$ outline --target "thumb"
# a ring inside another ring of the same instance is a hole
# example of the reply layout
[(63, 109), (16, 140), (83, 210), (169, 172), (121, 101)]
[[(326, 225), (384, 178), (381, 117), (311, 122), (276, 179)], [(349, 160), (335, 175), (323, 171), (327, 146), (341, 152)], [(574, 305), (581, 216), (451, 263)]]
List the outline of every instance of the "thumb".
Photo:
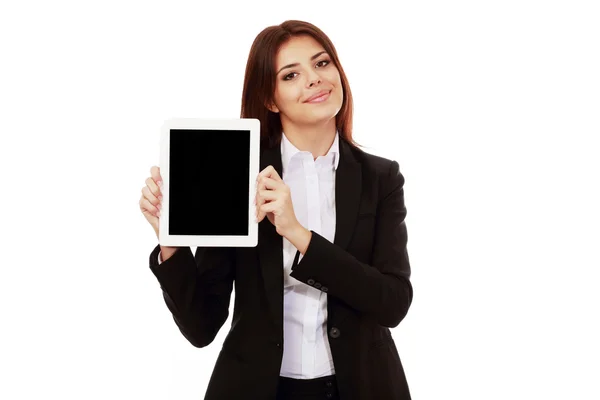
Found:
[(143, 214), (148, 221), (151, 225), (158, 236), (159, 228), (159, 218), (152, 214), (151, 212), (145, 210), (144, 209)]

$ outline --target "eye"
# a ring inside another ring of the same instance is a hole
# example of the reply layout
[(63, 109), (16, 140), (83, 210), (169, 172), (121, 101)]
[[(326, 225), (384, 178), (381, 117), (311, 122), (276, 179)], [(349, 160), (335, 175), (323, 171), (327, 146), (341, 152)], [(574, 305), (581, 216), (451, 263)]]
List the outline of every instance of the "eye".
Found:
[[(320, 68), (322, 68), (330, 64), (332, 62), (329, 60), (327, 58), (316, 63), (316, 66)], [(283, 79), (284, 81), (288, 81), (294, 78), (295, 78), (296, 75), (298, 75), (295, 71), (284, 76)]]

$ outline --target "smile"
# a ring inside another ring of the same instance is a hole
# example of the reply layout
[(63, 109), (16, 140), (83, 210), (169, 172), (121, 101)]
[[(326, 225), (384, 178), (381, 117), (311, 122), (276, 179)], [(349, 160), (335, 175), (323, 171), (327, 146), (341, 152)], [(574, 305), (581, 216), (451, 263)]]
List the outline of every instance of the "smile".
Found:
[(329, 98), (330, 94), (330, 90), (329, 92), (327, 92), (318, 97), (314, 98), (309, 101), (306, 101), (306, 103), (320, 103), (325, 101)]

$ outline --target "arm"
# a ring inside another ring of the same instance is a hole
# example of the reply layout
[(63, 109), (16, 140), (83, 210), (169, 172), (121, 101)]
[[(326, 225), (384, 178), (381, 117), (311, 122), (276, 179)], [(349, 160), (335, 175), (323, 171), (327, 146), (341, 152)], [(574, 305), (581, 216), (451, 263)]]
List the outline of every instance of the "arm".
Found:
[(403, 190), (404, 178), (400, 172), (398, 162), (392, 161), (387, 185), (378, 207), (373, 250), (372, 265), (362, 263), (343, 249), (312, 231), (306, 252), (299, 263), (292, 268), (291, 276), (305, 283), (311, 278), (327, 287), (327, 293), (338, 298), (356, 310), (374, 317), (381, 326), (396, 327), (405, 316), (412, 302), (413, 290), (409, 279), (411, 274), (407, 247), (407, 231), (405, 223), (406, 210)]
[(178, 247), (170, 247), (160, 246), (160, 251), (158, 257), (158, 264), (161, 264), (163, 261), (163, 257), (166, 259), (170, 258), (173, 254), (177, 251)]
[(150, 256), (150, 268), (160, 283), (166, 305), (170, 310), (179, 329), (189, 342), (196, 347), (204, 347), (211, 343), (229, 315), (229, 307), (234, 277), (234, 248), (198, 248), (194, 257), (189, 247), (180, 248), (170, 257), (158, 264), (158, 255), (161, 246), (157, 246)]

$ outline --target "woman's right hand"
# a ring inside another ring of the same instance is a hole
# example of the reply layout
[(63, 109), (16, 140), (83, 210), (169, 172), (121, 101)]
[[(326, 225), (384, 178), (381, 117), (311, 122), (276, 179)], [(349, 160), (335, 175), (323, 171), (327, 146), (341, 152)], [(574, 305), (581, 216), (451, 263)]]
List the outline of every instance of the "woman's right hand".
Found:
[(154, 230), (158, 239), (159, 237), (159, 222), (160, 210), (162, 207), (162, 193), (159, 185), (162, 185), (162, 179), (160, 173), (160, 168), (156, 166), (153, 166), (150, 171), (152, 176), (146, 179), (146, 186), (142, 188), (142, 195), (139, 202), (140, 208), (144, 216), (154, 229)]
[[(142, 188), (142, 195), (139, 202), (141, 211), (154, 230), (158, 239), (159, 239), (159, 223), (160, 211), (162, 207), (162, 191), (161, 193), (162, 180), (159, 167), (153, 166), (150, 171), (152, 176), (146, 179), (146, 186)], [(164, 262), (174, 254), (179, 247), (167, 246), (160, 246), (161, 250), (160, 255), (160, 259)]]

